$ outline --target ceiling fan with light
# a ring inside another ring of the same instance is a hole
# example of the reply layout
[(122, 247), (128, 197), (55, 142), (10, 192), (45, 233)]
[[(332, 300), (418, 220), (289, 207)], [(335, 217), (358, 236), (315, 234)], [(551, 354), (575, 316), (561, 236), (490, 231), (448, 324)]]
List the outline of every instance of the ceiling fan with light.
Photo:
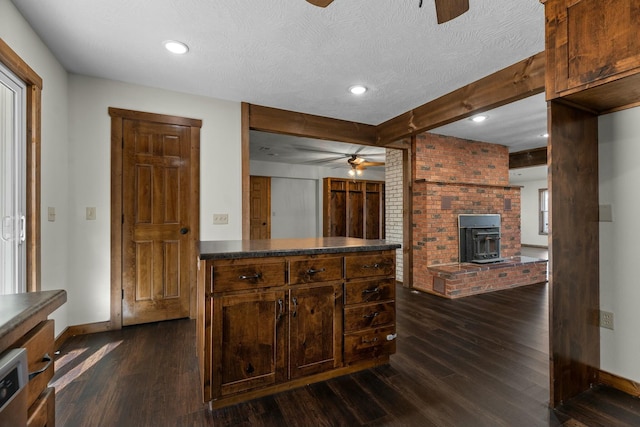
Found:
[[(435, 0), (435, 5), (438, 25), (458, 17), (469, 10), (469, 0)], [(306, 0), (310, 3), (319, 7), (326, 7), (334, 1), (332, 0)], [(422, 7), (422, 0), (420, 0), (419, 7)]]
[(351, 168), (348, 173), (352, 176), (361, 176), (364, 169), (368, 167), (377, 166), (383, 166), (386, 164), (383, 162), (377, 162), (367, 161), (363, 158), (358, 156), (357, 154), (353, 154), (347, 161)]

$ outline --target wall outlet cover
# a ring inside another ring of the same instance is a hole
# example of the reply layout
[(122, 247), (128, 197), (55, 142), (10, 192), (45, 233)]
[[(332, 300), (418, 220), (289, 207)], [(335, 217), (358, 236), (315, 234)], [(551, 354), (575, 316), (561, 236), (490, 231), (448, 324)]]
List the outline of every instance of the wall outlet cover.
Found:
[(612, 312), (608, 312), (604, 311), (601, 310), (599, 314), (599, 321), (600, 327), (609, 329), (613, 330), (614, 328), (614, 315)]

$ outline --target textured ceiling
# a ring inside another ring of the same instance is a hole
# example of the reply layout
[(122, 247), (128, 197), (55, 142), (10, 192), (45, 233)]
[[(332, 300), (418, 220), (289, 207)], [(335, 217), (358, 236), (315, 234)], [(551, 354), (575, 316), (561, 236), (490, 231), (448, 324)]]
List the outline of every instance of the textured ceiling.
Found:
[[(419, 9), (419, 0), (336, 0), (327, 8), (318, 8), (302, 0), (61, 0), (53, 1), (13, 0), (15, 5), (69, 72), (236, 101), (240, 101), (371, 124), (378, 124), (536, 53), (544, 50), (544, 9), (538, 0), (471, 0), (469, 12), (448, 23), (437, 26), (433, 1), (426, 0)], [(186, 56), (175, 56), (165, 51), (161, 42), (168, 39), (182, 40), (191, 47)], [(361, 97), (351, 96), (346, 89), (356, 83), (364, 84), (371, 90)]]
[[(336, 0), (327, 8), (318, 8), (302, 0), (60, 0), (53, 1), (11, 0), (68, 72), (228, 100), (244, 102), (376, 125), (503, 68), (544, 50), (544, 9), (539, 0), (471, 0), (469, 12), (445, 24), (437, 25), (433, 1), (412, 0)], [(543, 95), (489, 112), (490, 120), (472, 128), (467, 120), (433, 130), (438, 133), (506, 145), (513, 151), (545, 145), (538, 136), (546, 127), (546, 111)], [(380, 149), (331, 142), (251, 133), (251, 159), (290, 163), (346, 165), (346, 160), (328, 160), (356, 152), (368, 156), (367, 161), (383, 160)], [(190, 52), (182, 57), (168, 53), (161, 44), (170, 38), (189, 44)], [(359, 98), (348, 93), (347, 87), (362, 83), (370, 90)]]

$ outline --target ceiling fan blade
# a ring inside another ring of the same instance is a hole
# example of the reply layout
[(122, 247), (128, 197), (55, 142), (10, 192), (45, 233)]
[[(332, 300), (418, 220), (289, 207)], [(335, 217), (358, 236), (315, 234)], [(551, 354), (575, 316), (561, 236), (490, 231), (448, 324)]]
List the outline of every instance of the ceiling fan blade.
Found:
[(326, 7), (334, 1), (332, 0), (307, 0), (309, 3), (319, 7)]
[(438, 24), (442, 24), (443, 23), (451, 20), (459, 16), (468, 11), (469, 7), (469, 0), (435, 0), (435, 4)]
[(361, 165), (358, 166), (366, 167), (383, 166), (386, 164), (383, 162), (371, 162), (365, 161), (359, 164)]

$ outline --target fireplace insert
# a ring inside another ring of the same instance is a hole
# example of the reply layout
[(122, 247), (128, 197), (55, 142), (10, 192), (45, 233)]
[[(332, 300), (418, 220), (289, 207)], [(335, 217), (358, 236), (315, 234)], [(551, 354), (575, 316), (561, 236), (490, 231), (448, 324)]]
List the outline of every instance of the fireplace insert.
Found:
[(500, 254), (500, 242), (501, 234), (500, 230), (501, 218), (499, 214), (460, 214), (458, 219), (459, 229), (459, 246), (460, 262), (483, 263), (488, 263), (502, 261)]

